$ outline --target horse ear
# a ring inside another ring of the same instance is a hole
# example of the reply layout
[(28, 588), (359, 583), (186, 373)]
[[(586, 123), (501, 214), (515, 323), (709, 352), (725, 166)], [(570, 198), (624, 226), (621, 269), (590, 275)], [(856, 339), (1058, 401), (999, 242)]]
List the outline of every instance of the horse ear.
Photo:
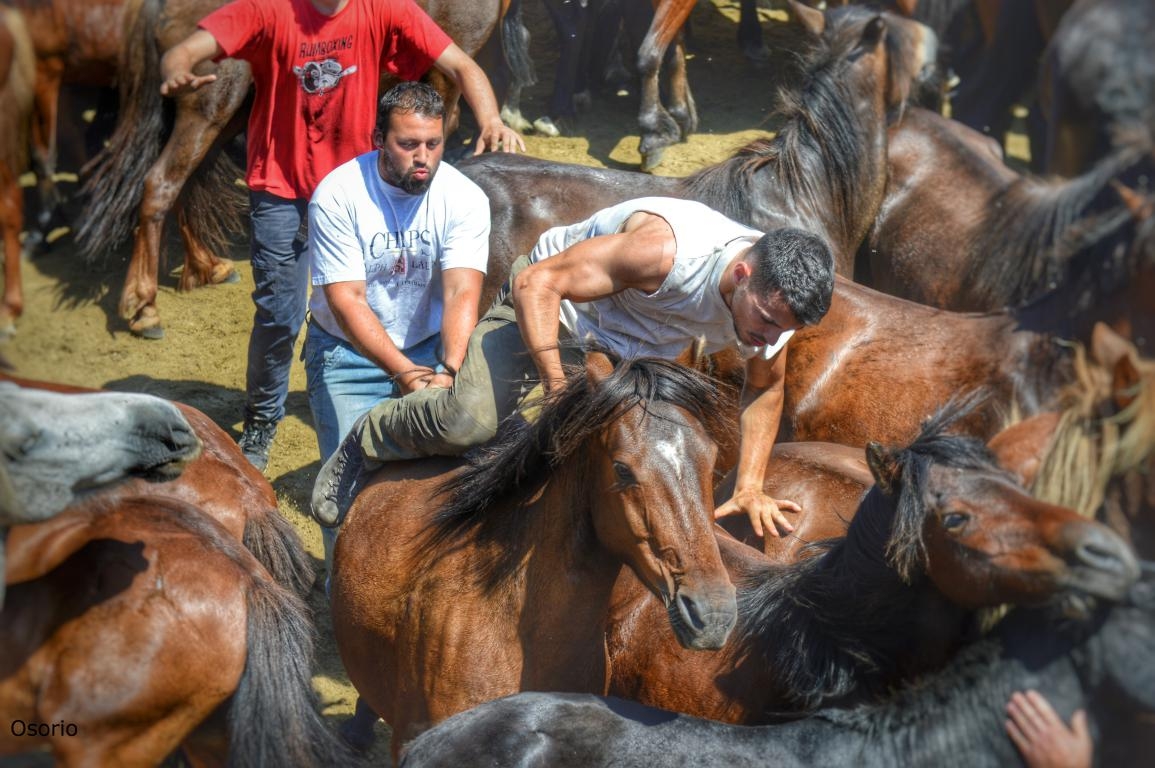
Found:
[(587, 379), (591, 385), (597, 385), (609, 376), (613, 370), (613, 363), (607, 355), (601, 352), (592, 352), (586, 355), (586, 367)]
[(1060, 422), (1061, 414), (1057, 412), (1044, 412), (1005, 428), (988, 441), (988, 447), (994, 455), (999, 465), (1016, 476), (1022, 486), (1029, 489), (1034, 482), (1041, 465), (1043, 457), (1050, 446)]
[(1138, 356), (1137, 348), (1132, 343), (1102, 322), (1096, 324), (1092, 332), (1091, 345), (1091, 357), (1098, 363), (1111, 371), (1112, 379), (1112, 390), (1118, 409), (1126, 408), (1136, 397), (1136, 387), (1140, 384), (1141, 376), (1137, 362)]
[(1135, 220), (1141, 222), (1151, 217), (1155, 211), (1155, 201), (1143, 195), (1131, 188), (1123, 184), (1116, 179), (1112, 179), (1110, 183), (1120, 198), (1123, 204), (1131, 213)]
[(687, 346), (682, 353), (678, 355), (674, 362), (685, 367), (692, 369), (701, 373), (709, 373), (708, 366), (709, 361), (704, 351), (705, 347), (704, 338), (699, 337)]
[(860, 47), (866, 50), (872, 50), (878, 47), (883, 39), (886, 29), (886, 24), (882, 16), (880, 15), (872, 18), (864, 27), (862, 37), (859, 44)]
[(825, 29), (825, 16), (823, 12), (795, 0), (789, 0), (790, 15), (794, 21), (798, 23), (815, 37), (820, 37)]
[(878, 487), (886, 495), (890, 496), (897, 483), (900, 469), (893, 453), (887, 450), (878, 442), (870, 441), (865, 448), (867, 463)]

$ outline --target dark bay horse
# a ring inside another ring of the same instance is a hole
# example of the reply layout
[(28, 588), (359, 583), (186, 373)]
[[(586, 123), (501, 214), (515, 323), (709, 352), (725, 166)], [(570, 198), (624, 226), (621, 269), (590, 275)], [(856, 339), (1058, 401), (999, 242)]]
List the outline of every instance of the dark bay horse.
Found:
[(682, 179), (548, 162), (522, 156), (483, 156), (456, 165), (488, 194), (494, 216), (490, 245), (491, 261), (481, 305), (485, 308), (504, 280), (511, 260), (530, 251), (541, 233), (552, 226), (579, 221), (610, 205), (635, 197), (658, 195), (696, 199), (745, 224), (764, 230), (787, 225), (803, 227), (826, 237), (836, 255), (839, 272), (852, 275), (854, 255), (882, 203), (886, 181), (886, 117), (900, 110), (930, 64), (921, 26), (900, 17), (851, 6), (808, 17), (809, 50), (798, 85), (782, 91), (782, 126), (773, 140), (756, 142), (729, 159)]
[(20, 264), (23, 252), (20, 237), (24, 220), (24, 198), (19, 177), (27, 167), (34, 94), (35, 58), (22, 13), (11, 9), (0, 7), (0, 246), (3, 250), (3, 265), (4, 290), (0, 302), (0, 340), (15, 332), (15, 322), (23, 312), (23, 296)]
[(1082, 273), (1089, 284), (1106, 281), (1113, 274), (1118, 282), (1132, 280), (1153, 269), (1135, 249), (1121, 258), (1114, 250), (1136, 236), (1137, 223), (1128, 219), (1119, 185), (1149, 185), (1155, 169), (1148, 140), (1123, 148), (1077, 178), (1045, 180), (1019, 174), (1005, 165), (997, 143), (960, 123), (913, 107), (901, 122), (891, 126), (888, 150), (888, 190), (878, 217), (860, 249), (854, 275), (858, 281), (895, 295), (940, 308), (967, 311), (988, 311), (1018, 305), (1035, 298)]
[(1144, 0), (1077, 0), (1062, 17), (1044, 53), (1039, 75), (1042, 111), (1046, 120), (1045, 145), (1039, 149), (1044, 171), (1072, 177), (1086, 172), (1095, 162), (1109, 154), (1114, 142), (1112, 131), (1132, 123), (1155, 125), (1152, 105), (1155, 101), (1155, 7)]
[[(1003, 470), (980, 440), (944, 432), (967, 408), (944, 408), (909, 447), (888, 450), (873, 442), (865, 454), (876, 483), (844, 517), (850, 521), (843, 537), (816, 543), (806, 559), (778, 565), (751, 548), (719, 535), (720, 550), (738, 592), (739, 619), (728, 645), (713, 654), (690, 653), (678, 646), (658, 622), (662, 609), (624, 573), (615, 588), (613, 620), (607, 638), (612, 672), (607, 692), (653, 706), (733, 723), (762, 724), (775, 715), (812, 709), (824, 704), (877, 698), (898, 683), (943, 666), (980, 622), (980, 609), (1095, 596), (1118, 600), (1138, 576), (1138, 564), (1120, 536), (1069, 509), (1035, 500)], [(818, 507), (820, 517), (838, 512)]]
[[(349, 765), (350, 757), (320, 716), (312, 688), (313, 630), (305, 604), (295, 595), (275, 582), (246, 549), (206, 514), (178, 500), (147, 496), (98, 501), (99, 511), (84, 521), (84, 543), (39, 578), (11, 586), (0, 624), (0, 715), (9, 726), (0, 731), (0, 754), (47, 748), (60, 766), (158, 766), (181, 745), (194, 765)], [(30, 546), (52, 548), (51, 537)]]
[[(997, 634), (968, 648), (945, 669), (883, 703), (846, 710), (828, 709), (793, 723), (755, 727), (734, 726), (592, 695), (525, 693), (488, 703), (443, 722), (410, 745), (402, 762), (403, 768), (433, 768), (438, 766), (547, 764), (558, 768), (602, 766), (649, 768), (714, 764), (746, 768), (769, 765), (942, 765), (993, 768), (1018, 764), (1021, 758), (1005, 732), (1004, 706), (1013, 692), (1033, 688), (1043, 694), (1066, 722), (1077, 708), (1087, 710), (1100, 752), (1118, 740), (1119, 713), (1151, 712), (1155, 707), (1155, 584), (1147, 579), (1133, 587), (1124, 604), (1100, 606), (1088, 621), (1073, 624), (1045, 611), (1017, 610), (999, 626)], [(1143, 765), (1149, 754), (1134, 741), (1125, 749), (1132, 764)]]
[(602, 691), (608, 674), (605, 639), (611, 589), (627, 565), (659, 600), (680, 643), (693, 648), (719, 648), (727, 638), (735, 618), (734, 591), (721, 562), (711, 528), (719, 394), (707, 378), (677, 363), (644, 358), (612, 364), (603, 354), (591, 353), (560, 395), (546, 403), (533, 424), (514, 431), (466, 467), (457, 459), (434, 459), (386, 465), (358, 497), (337, 540), (331, 594), (334, 630), (342, 659), (365, 704), (392, 725), (394, 749), (430, 725), (478, 703), (523, 689)]
[[(203, 72), (215, 71), (218, 78), (211, 86), (177, 95), (171, 132), (165, 132), (167, 106), (160, 94), (160, 55), (192, 32), (200, 19), (223, 4), (225, 0), (195, 0), (169, 3), (164, 0), (125, 0), (123, 40), (132, 42), (121, 47), (119, 65), (121, 115), (106, 150), (89, 164), (84, 187), (87, 203), (78, 237), (86, 256), (101, 259), (132, 235), (133, 250), (118, 310), (133, 332), (151, 339), (164, 336), (156, 303), (163, 221), (175, 209), (186, 256), (179, 286), (183, 290), (234, 279), (232, 261), (219, 255), (227, 249), (231, 234), (240, 231), (245, 198), (235, 182), (242, 174), (221, 151), (222, 144), (244, 128), (251, 82), (248, 65), (233, 58), (203, 65)], [(504, 0), (419, 0), (419, 4), (466, 53), (475, 56), (497, 26)], [(435, 70), (427, 76), (446, 97), (449, 131), (454, 124), (459, 93)]]
[[(125, 480), (119, 486), (102, 490), (99, 495), (105, 499), (133, 495), (166, 498), (190, 504), (222, 525), (226, 531), (253, 553), (276, 581), (304, 597), (314, 581), (313, 565), (294, 528), (279, 512), (275, 492), (266, 478), (243, 458), (234, 440), (203, 412), (184, 403), (171, 403), (191, 428), (201, 447), (200, 454), (185, 466), (180, 477), (163, 481)], [(73, 515), (32, 526), (16, 527), (11, 534), (11, 557), (7, 564), (7, 582), (12, 583), (30, 580), (48, 571), (87, 540), (86, 520), (97, 511), (92, 506), (73, 506)], [(82, 407), (94, 390), (15, 378), (0, 373), (0, 388), (7, 379), (25, 387), (67, 393), (66, 398), (75, 398), (76, 407)], [(41, 547), (33, 541), (53, 540), (52, 548)], [(129, 397), (107, 393), (107, 397)], [(63, 414), (68, 406), (60, 406)]]

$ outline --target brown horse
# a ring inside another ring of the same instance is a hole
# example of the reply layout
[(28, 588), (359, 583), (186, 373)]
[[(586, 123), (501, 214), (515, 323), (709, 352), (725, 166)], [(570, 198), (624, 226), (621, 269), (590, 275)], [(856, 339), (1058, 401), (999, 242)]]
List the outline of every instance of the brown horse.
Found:
[[(843, 538), (815, 543), (811, 557), (784, 565), (720, 534), (719, 547), (738, 591), (739, 621), (732, 639), (718, 654), (685, 653), (656, 621), (657, 607), (625, 572), (615, 588), (615, 607), (608, 639), (612, 674), (608, 692), (655, 706), (728, 722), (763, 723), (774, 713), (794, 712), (833, 702), (877, 697), (893, 684), (944, 664), (978, 622), (977, 609), (1002, 605), (1069, 599), (1078, 605), (1085, 594), (1118, 600), (1138, 575), (1138, 566), (1123, 540), (1106, 528), (1068, 509), (1035, 500), (1002, 469), (980, 440), (943, 432), (970, 406), (938, 413), (909, 447), (889, 450), (871, 443), (865, 455), (876, 483), (855, 508), (841, 510), (840, 516), (850, 521)], [(840, 511), (818, 508), (821, 516), (835, 517)]]
[(850, 276), (853, 271), (854, 255), (882, 203), (886, 184), (886, 116), (900, 112), (928, 65), (925, 28), (904, 18), (855, 7), (803, 15), (809, 50), (798, 86), (782, 91), (781, 127), (773, 141), (754, 142), (730, 159), (682, 179), (548, 162), (520, 156), (483, 156), (456, 165), (487, 192), (494, 215), (490, 244), (490, 268), (481, 303), (485, 308), (506, 276), (511, 260), (530, 251), (540, 234), (552, 226), (579, 221), (603, 208), (631, 198), (655, 195), (696, 199), (748, 225), (764, 230), (789, 225), (802, 227), (826, 236), (835, 254), (839, 271)]
[(61, 202), (54, 175), (57, 169), (58, 148), (57, 143), (62, 85), (110, 87), (116, 80), (118, 51), (121, 47), (121, 28), (123, 0), (4, 0), (4, 4), (19, 9), (24, 13), (36, 58), (35, 93), (35, 116), (32, 129), (33, 157), (39, 191), (39, 210), (36, 230), (30, 233), (30, 238), (38, 243), (46, 235), (53, 214)]
[(1098, 161), (1109, 154), (1114, 143), (1112, 133), (1130, 123), (1152, 124), (1151, 106), (1155, 99), (1155, 53), (1151, 44), (1155, 36), (1155, 7), (1144, 0), (1079, 0), (1064, 14), (1044, 52), (1039, 77), (1040, 102), (1046, 121), (1046, 145), (1039, 149), (1044, 171), (1071, 177), (1084, 173)]
[[(137, 495), (169, 499), (192, 505), (213, 519), (249, 550), (277, 581), (302, 596), (308, 593), (314, 579), (313, 566), (295, 530), (279, 512), (275, 493), (268, 480), (242, 456), (234, 440), (201, 411), (183, 403), (175, 403), (203, 445), (200, 455), (187, 465), (179, 478), (163, 482), (149, 482), (131, 479), (119, 486), (100, 492), (105, 499)], [(75, 513), (72, 523), (59, 522), (59, 531), (51, 521), (34, 527), (14, 528), (11, 535), (11, 556), (7, 564), (7, 582), (16, 583), (36, 578), (52, 568), (87, 540), (84, 528), (73, 523), (87, 514), (83, 508)], [(83, 393), (93, 390), (16, 378), (0, 373), (0, 380), (14, 381), (20, 385), (62, 392)], [(41, 546), (39, 540), (53, 540), (52, 548)]]
[(1087, 172), (1072, 180), (1042, 180), (1014, 172), (1004, 164), (997, 143), (960, 123), (920, 109), (910, 109), (904, 120), (890, 128), (887, 195), (876, 222), (858, 252), (855, 279), (891, 294), (936, 307), (965, 311), (988, 311), (1024, 303), (1069, 280), (1073, 273), (1134, 279), (1153, 268), (1134, 253), (1122, 260), (1114, 251), (1116, 242), (1072, 248), (1081, 229), (1120, 229), (1122, 235), (1134, 238), (1134, 224), (1128, 224), (1117, 183), (1140, 184), (1155, 172), (1148, 141), (1124, 148)]
[(734, 594), (710, 532), (718, 395), (708, 379), (677, 363), (643, 358), (613, 365), (605, 356), (593, 352), (558, 397), (547, 402), (533, 424), (514, 432), (466, 468), (459, 460), (437, 459), (388, 465), (358, 497), (337, 541), (332, 586), (333, 623), (342, 660), (365, 703), (392, 725), (394, 749), (435, 722), (484, 701), (524, 689), (603, 691), (608, 672), (604, 638), (612, 585), (626, 564), (662, 604), (679, 643), (692, 648), (719, 648), (734, 622)]
[[(104, 152), (89, 164), (84, 189), (88, 200), (78, 237), (88, 257), (103, 257), (132, 234), (133, 250), (118, 310), (133, 332), (153, 339), (164, 336), (156, 301), (163, 221), (175, 207), (185, 255), (179, 286), (182, 290), (236, 279), (232, 261), (217, 255), (227, 249), (231, 234), (240, 230), (244, 199), (235, 182), (241, 174), (221, 151), (222, 144), (243, 129), (251, 80), (248, 64), (232, 58), (204, 65), (204, 72), (214, 71), (218, 78), (211, 86), (180, 94), (175, 100), (175, 119), (162, 147), (166, 107), (160, 93), (160, 55), (192, 32), (200, 19), (223, 4), (225, 0), (194, 0), (175, 4), (160, 0), (126, 0), (124, 38), (119, 60), (121, 113), (116, 130)], [(466, 53), (475, 56), (496, 27), (505, 0), (419, 0), (419, 4)], [(458, 93), (438, 71), (427, 76), (445, 96), (451, 115), (456, 115)]]
[(24, 200), (19, 178), (28, 164), (28, 148), (33, 106), (35, 67), (35, 58), (22, 13), (8, 8), (0, 8), (0, 245), (3, 249), (4, 289), (0, 304), (0, 340), (15, 332), (15, 321), (23, 312), (23, 298), (20, 266), (23, 250), (19, 239), (23, 226)]
[[(305, 603), (273, 580), (247, 550), (206, 514), (176, 499), (146, 496), (96, 500), (92, 514), (65, 513), (83, 541), (50, 571), (33, 580), (12, 586), (0, 622), (0, 708), (6, 726), (0, 733), (0, 754), (48, 747), (60, 766), (158, 766), (181, 744), (194, 764), (319, 766), (348, 764), (349, 756), (319, 715), (311, 684), (313, 650), (311, 625)], [(54, 537), (32, 539), (25, 545), (44, 551), (54, 546)]]

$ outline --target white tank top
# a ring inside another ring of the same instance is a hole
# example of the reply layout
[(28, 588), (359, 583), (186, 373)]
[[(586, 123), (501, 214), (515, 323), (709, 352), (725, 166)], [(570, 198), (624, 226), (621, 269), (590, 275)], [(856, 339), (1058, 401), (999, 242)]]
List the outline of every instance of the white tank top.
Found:
[(731, 220), (702, 203), (674, 198), (650, 197), (627, 201), (603, 210), (581, 223), (546, 230), (529, 256), (532, 263), (546, 259), (587, 238), (620, 232), (631, 215), (642, 210), (663, 217), (672, 228), (677, 242), (673, 266), (660, 287), (651, 294), (633, 288), (590, 302), (561, 301), (561, 323), (574, 337), (583, 340), (590, 338), (624, 358), (649, 356), (673, 359), (700, 338), (707, 354), (735, 346), (746, 359), (757, 355), (770, 359), (786, 342), (793, 332), (783, 333), (773, 347), (751, 347), (738, 341), (731, 313), (720, 292), (720, 280), (726, 267), (735, 255), (752, 245), (763, 233)]

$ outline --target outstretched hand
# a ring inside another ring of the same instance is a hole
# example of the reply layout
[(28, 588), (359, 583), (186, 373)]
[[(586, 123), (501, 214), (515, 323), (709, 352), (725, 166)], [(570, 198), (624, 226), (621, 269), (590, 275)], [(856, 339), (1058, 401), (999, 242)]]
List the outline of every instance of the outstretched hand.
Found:
[(748, 516), (754, 532), (757, 536), (764, 538), (768, 534), (776, 538), (793, 532), (794, 528), (787, 520), (782, 511), (802, 512), (801, 506), (789, 500), (776, 500), (757, 489), (737, 489), (731, 499), (716, 509), (714, 515), (715, 519), (744, 513)]
[(503, 151), (509, 153), (525, 152), (524, 140), (518, 132), (507, 126), (500, 119), (496, 119), (483, 127), (477, 140), (474, 155), (479, 155), (486, 151)]
[(160, 91), (163, 96), (174, 96), (186, 90), (195, 90), (206, 84), (213, 82), (217, 79), (217, 74), (196, 75), (190, 71), (183, 71), (171, 75), (161, 84)]
[(1005, 726), (1008, 734), (1020, 752), (1026, 764), (1031, 768), (1087, 768), (1091, 767), (1093, 746), (1089, 732), (1085, 713), (1081, 710), (1075, 711), (1069, 728), (1063, 721), (1043, 696), (1035, 691), (1029, 690), (1025, 692), (1015, 692), (1006, 706), (1006, 711), (1009, 717)]

